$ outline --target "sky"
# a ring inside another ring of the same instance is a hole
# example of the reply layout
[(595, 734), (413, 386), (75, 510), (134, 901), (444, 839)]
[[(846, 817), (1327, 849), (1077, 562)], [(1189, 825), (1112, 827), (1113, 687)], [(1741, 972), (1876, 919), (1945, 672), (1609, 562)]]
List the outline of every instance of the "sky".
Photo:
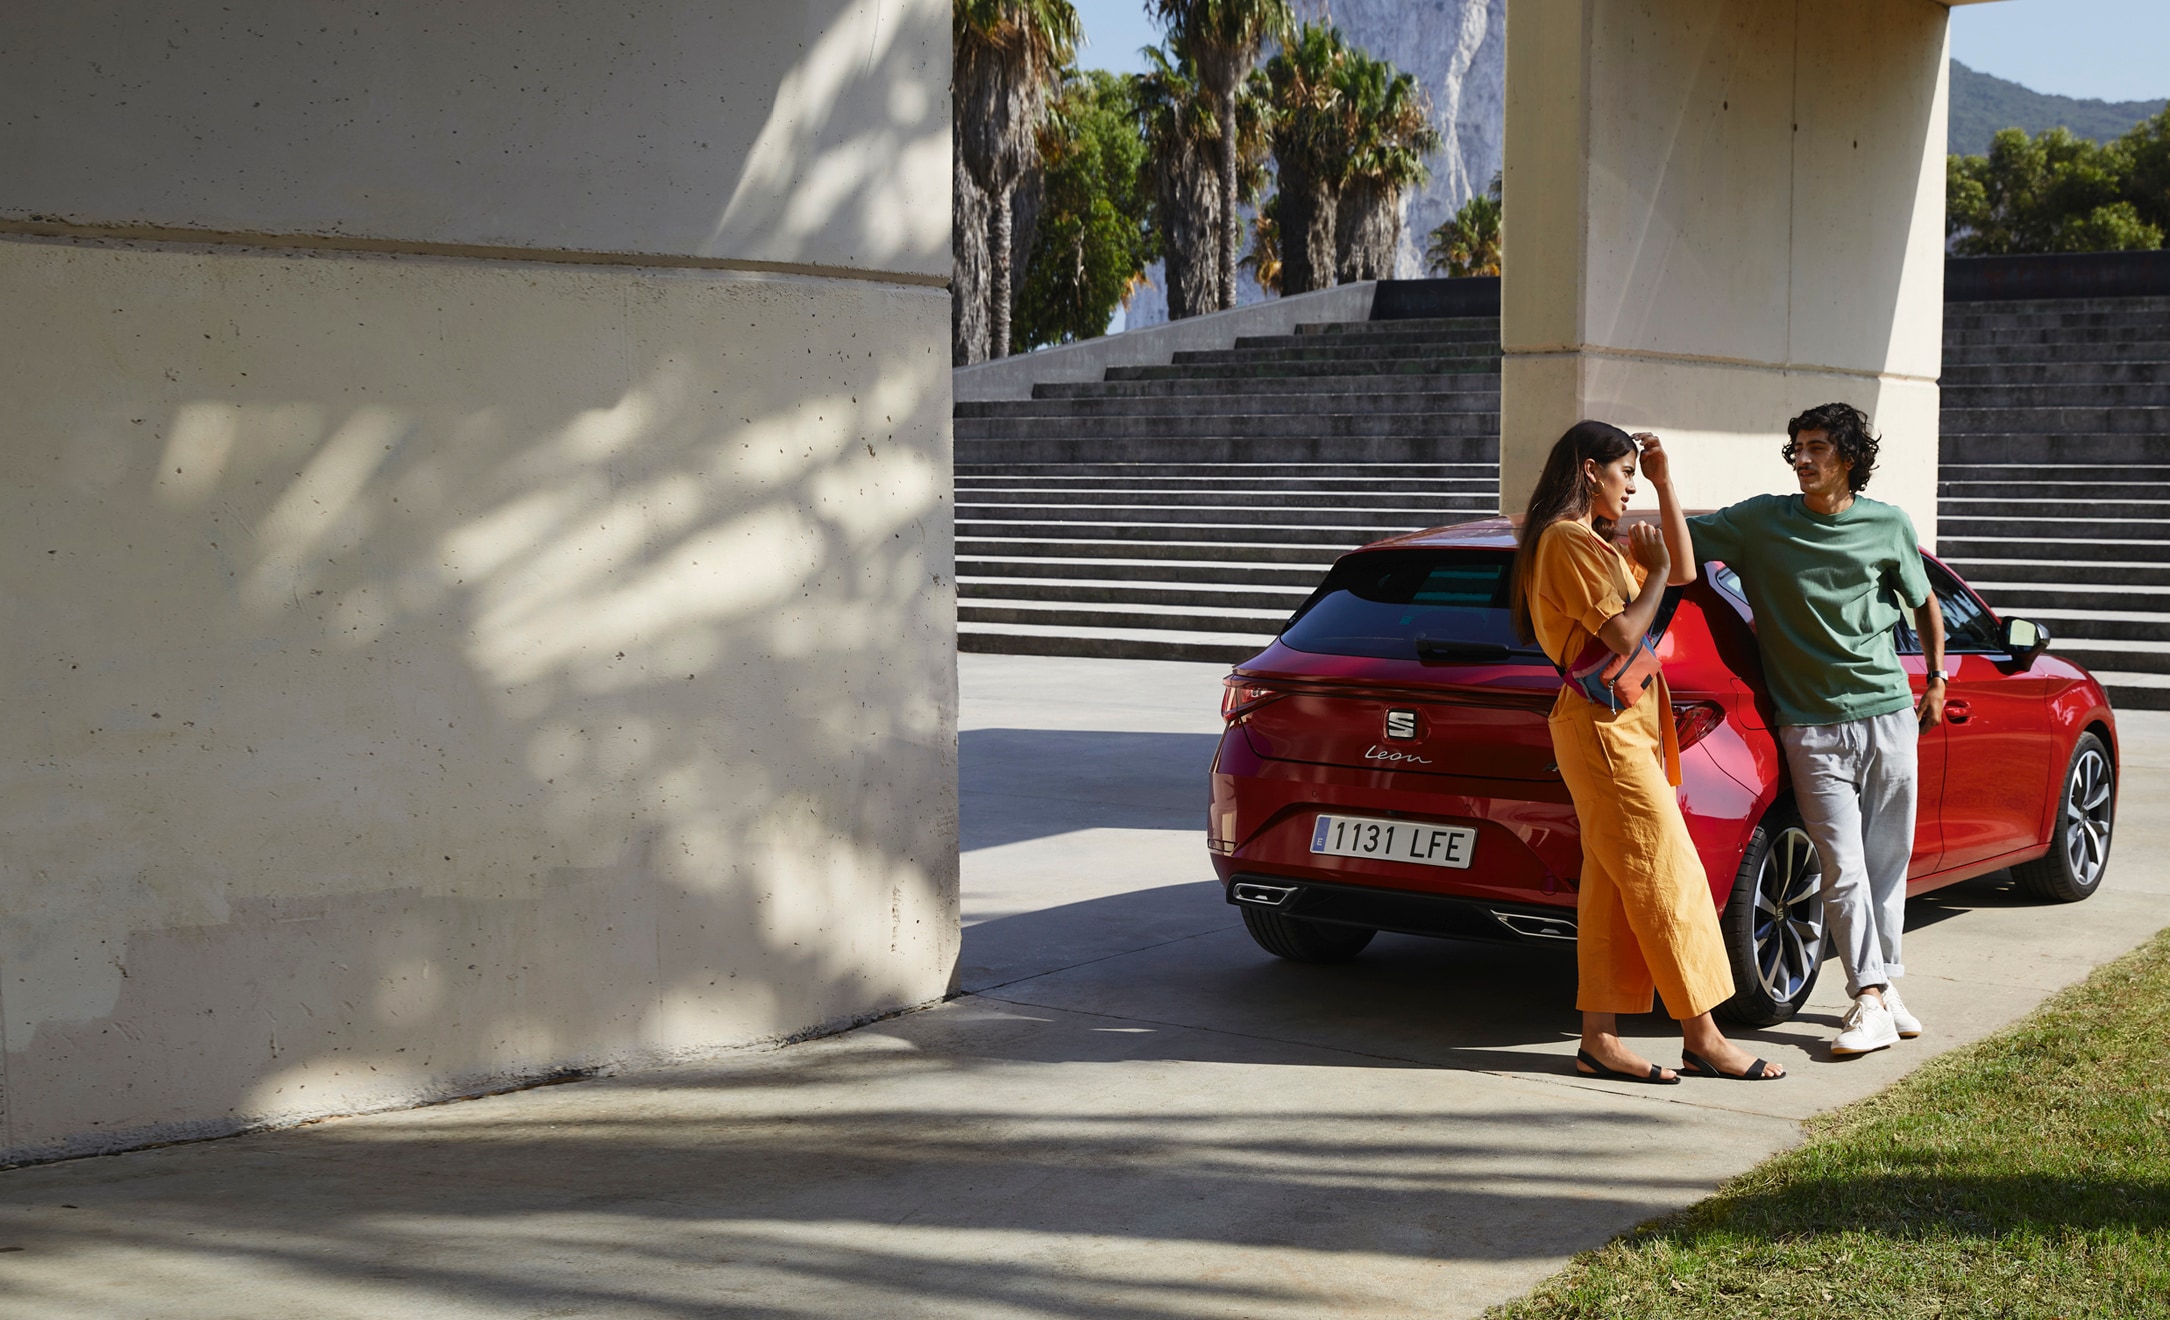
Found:
[[(2170, 0), (2000, 0), (1954, 8), (1952, 22), (1952, 54), (1964, 64), (2046, 93), (2118, 101), (2170, 98)], [(1141, 71), (1137, 48), (1158, 42), (1159, 32), (1145, 16), (1144, 0), (1074, 0), (1088, 41), (1078, 58), (1081, 65), (1130, 72)]]

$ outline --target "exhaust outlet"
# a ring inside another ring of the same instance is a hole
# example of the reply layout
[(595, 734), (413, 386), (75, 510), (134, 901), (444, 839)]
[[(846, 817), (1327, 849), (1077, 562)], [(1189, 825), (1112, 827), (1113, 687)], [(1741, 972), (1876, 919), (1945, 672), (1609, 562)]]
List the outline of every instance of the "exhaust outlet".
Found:
[(1525, 913), (1494, 911), (1490, 914), (1510, 931), (1526, 938), (1571, 941), (1577, 940), (1576, 920), (1571, 916), (1544, 916)]
[(1267, 907), (1278, 907), (1287, 903), (1297, 891), (1295, 886), (1280, 886), (1241, 881), (1232, 886), (1232, 896), (1236, 902)]

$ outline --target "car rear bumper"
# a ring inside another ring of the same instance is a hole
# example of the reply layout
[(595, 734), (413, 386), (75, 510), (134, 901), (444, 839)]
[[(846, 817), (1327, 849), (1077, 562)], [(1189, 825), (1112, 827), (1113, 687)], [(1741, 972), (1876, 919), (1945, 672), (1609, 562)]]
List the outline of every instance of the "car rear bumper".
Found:
[(1234, 906), (1264, 908), (1307, 920), (1432, 937), (1547, 943), (1574, 942), (1577, 924), (1572, 910), (1537, 905), (1501, 903), (1442, 894), (1431, 894), (1240, 871), (1231, 874), (1225, 889), (1227, 901)]

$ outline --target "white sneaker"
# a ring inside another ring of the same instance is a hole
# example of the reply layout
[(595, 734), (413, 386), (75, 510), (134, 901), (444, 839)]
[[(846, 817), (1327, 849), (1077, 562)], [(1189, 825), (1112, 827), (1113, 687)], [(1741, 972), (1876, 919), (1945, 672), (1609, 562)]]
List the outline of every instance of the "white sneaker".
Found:
[(1855, 1055), (1874, 1051), (1894, 1045), (1900, 1037), (1891, 1011), (1872, 996), (1865, 994), (1856, 998), (1842, 1021), (1842, 1030), (1831, 1046), (1833, 1055)]
[(1898, 1035), (1903, 1039), (1919, 1038), (1923, 1031), (1922, 1022), (1907, 1009), (1895, 987), (1887, 984), (1881, 991), (1884, 1005), (1891, 1015)]

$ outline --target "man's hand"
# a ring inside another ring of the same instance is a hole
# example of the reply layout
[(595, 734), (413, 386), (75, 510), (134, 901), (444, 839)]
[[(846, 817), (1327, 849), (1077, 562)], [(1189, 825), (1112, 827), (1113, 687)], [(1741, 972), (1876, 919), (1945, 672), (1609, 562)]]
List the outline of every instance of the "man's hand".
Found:
[(1642, 565), (1649, 576), (1664, 579), (1670, 566), (1670, 556), (1661, 533), (1657, 528), (1647, 523), (1636, 523), (1629, 530), (1628, 537), (1630, 550), (1636, 561)]
[(1946, 688), (1946, 681), (1931, 676), (1916, 706), (1920, 727), (1924, 732), (1942, 723)]
[(1639, 466), (1641, 473), (1649, 479), (1653, 485), (1670, 484), (1669, 459), (1663, 448), (1661, 440), (1655, 434), (1644, 432), (1635, 434), (1630, 438), (1640, 446)]

